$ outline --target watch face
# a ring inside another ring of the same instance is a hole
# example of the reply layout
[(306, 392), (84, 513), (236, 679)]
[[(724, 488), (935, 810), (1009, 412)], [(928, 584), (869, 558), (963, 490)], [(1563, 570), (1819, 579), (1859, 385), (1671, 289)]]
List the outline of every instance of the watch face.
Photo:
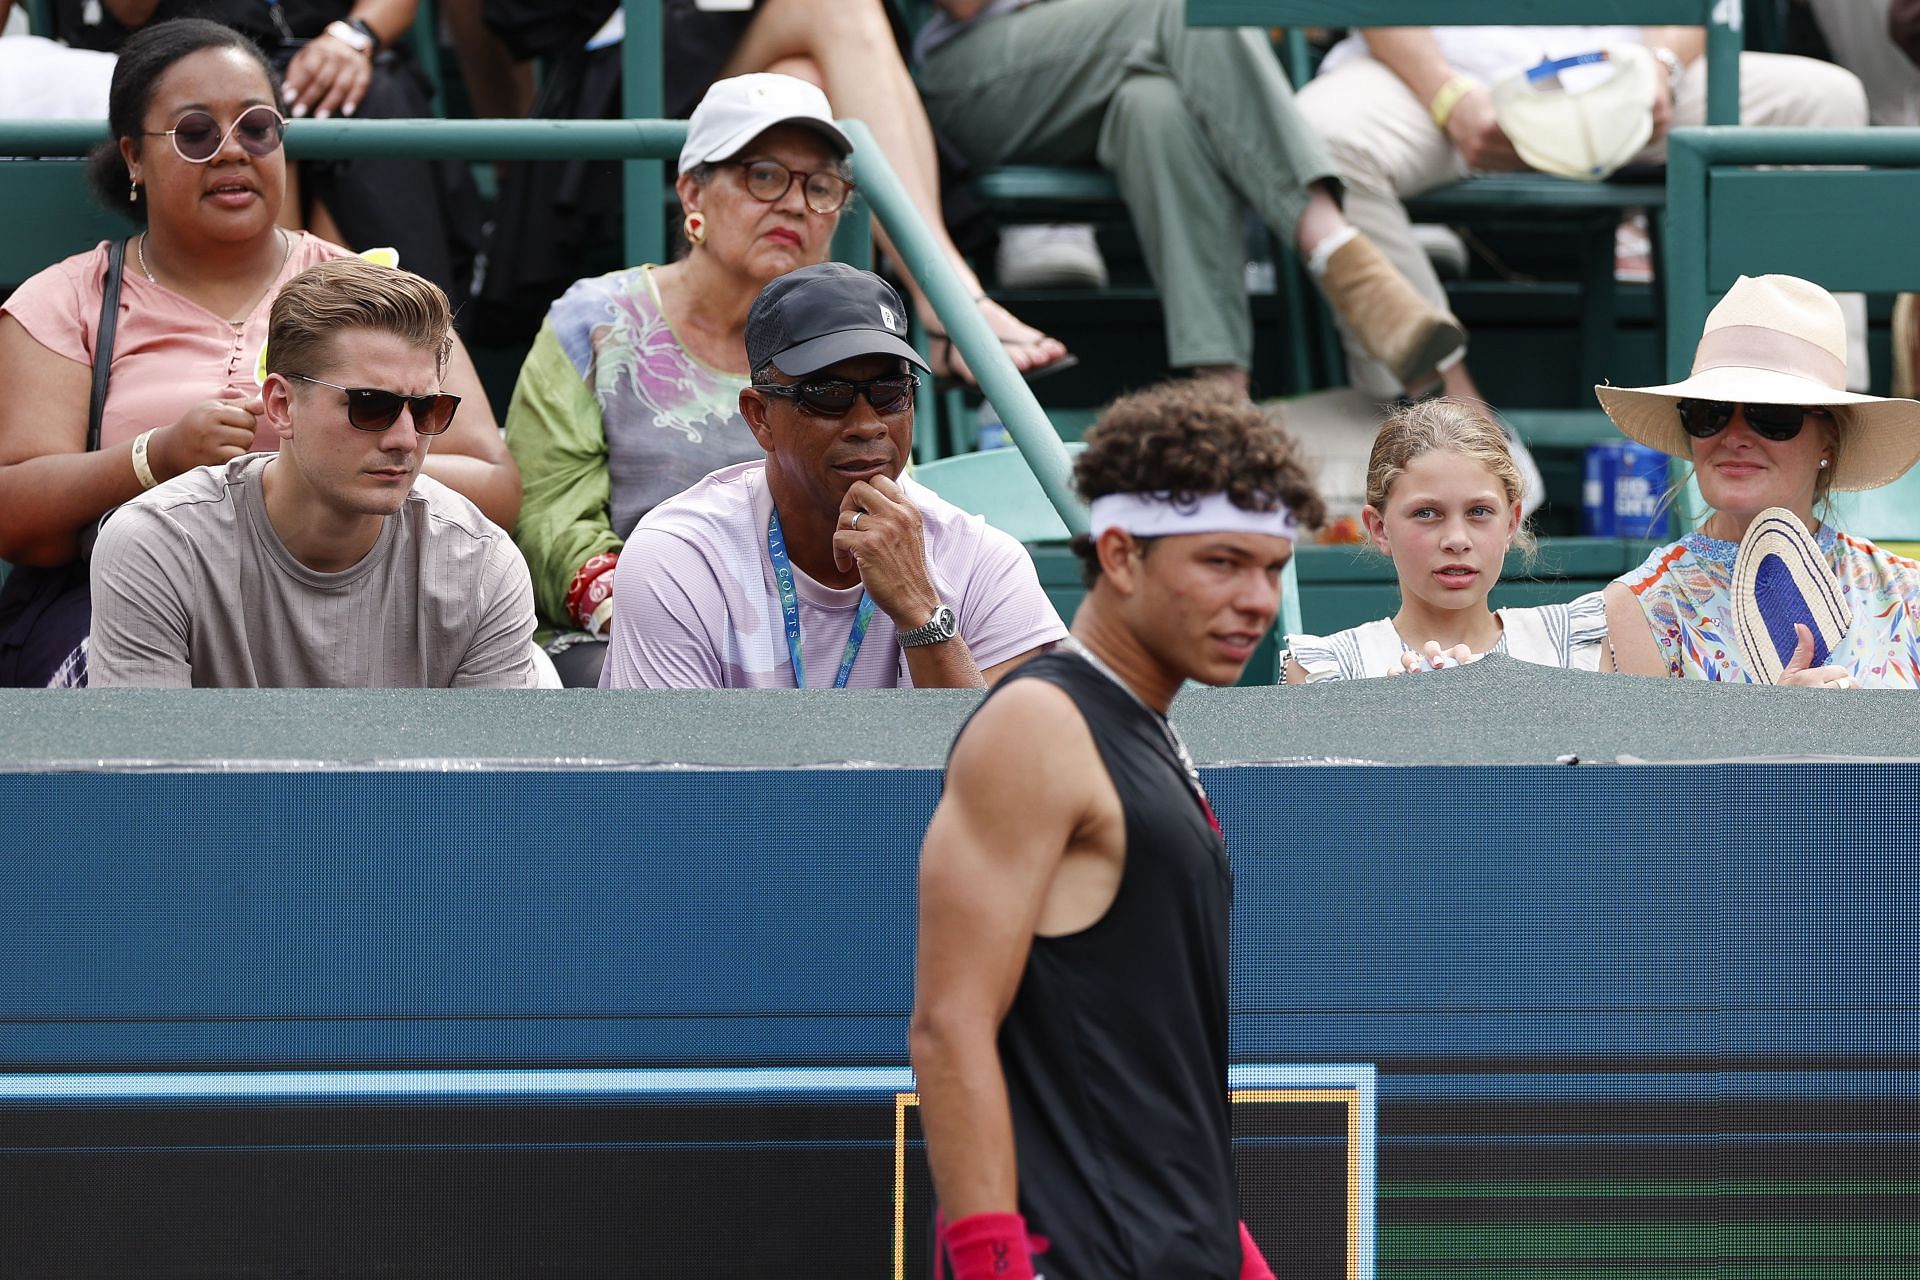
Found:
[(943, 639), (952, 638), (957, 632), (957, 617), (951, 608), (943, 605), (937, 609), (929, 623), (930, 627), (938, 632)]

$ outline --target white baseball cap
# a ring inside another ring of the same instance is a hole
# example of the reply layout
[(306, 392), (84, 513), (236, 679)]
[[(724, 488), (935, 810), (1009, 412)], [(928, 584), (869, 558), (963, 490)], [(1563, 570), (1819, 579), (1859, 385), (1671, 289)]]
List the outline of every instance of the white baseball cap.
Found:
[(1622, 44), (1545, 62), (1500, 80), (1491, 89), (1497, 122), (1523, 160), (1534, 169), (1570, 178), (1599, 182), (1635, 156), (1651, 138), (1656, 61), (1644, 45)]
[(683, 174), (701, 164), (730, 159), (766, 130), (780, 124), (795, 124), (818, 132), (842, 157), (854, 150), (852, 142), (835, 124), (827, 97), (817, 86), (798, 78), (775, 73), (752, 73), (713, 82), (689, 118), (688, 134), (679, 158), (678, 172)]

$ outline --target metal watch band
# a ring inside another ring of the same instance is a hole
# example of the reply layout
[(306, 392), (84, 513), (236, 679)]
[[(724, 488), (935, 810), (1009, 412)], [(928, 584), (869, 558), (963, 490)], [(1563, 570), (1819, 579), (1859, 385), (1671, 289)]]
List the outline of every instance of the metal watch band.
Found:
[(953, 638), (958, 634), (957, 617), (951, 608), (943, 604), (936, 608), (926, 624), (898, 633), (898, 642), (904, 647), (916, 647), (944, 642)]

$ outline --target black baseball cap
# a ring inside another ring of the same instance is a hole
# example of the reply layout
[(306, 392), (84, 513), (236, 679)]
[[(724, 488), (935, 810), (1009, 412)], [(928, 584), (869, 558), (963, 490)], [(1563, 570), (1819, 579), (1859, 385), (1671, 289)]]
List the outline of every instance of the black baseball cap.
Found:
[(869, 355), (895, 355), (926, 371), (928, 365), (907, 341), (907, 312), (897, 292), (881, 277), (837, 261), (807, 266), (777, 277), (760, 290), (749, 311), (745, 338), (750, 368), (756, 372), (769, 362), (787, 376), (800, 377), (847, 359)]

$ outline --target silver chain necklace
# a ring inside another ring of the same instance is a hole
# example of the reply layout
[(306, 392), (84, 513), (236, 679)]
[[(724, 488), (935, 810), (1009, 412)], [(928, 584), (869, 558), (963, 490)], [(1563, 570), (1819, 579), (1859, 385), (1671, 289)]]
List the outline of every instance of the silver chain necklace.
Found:
[[(144, 244), (148, 234), (141, 232), (136, 241), (136, 254), (141, 269), (149, 283), (157, 285), (157, 280), (150, 268), (144, 252)], [(283, 228), (274, 228), (282, 247), (282, 256), (272, 278), (276, 281), (290, 256), (291, 240)], [(243, 322), (230, 320), (228, 324), (239, 324)], [(249, 305), (248, 311), (250, 314), (253, 308)], [(270, 279), (268, 289), (273, 284)]]
[(1096, 671), (1122, 690), (1155, 721), (1182, 768), (1187, 782), (1211, 820), (1212, 810), (1194, 760), (1168, 717), (1157, 711), (1143, 700), (1139, 694), (1081, 641), (1070, 635), (1062, 642), (1068, 650), (1083, 659)]

